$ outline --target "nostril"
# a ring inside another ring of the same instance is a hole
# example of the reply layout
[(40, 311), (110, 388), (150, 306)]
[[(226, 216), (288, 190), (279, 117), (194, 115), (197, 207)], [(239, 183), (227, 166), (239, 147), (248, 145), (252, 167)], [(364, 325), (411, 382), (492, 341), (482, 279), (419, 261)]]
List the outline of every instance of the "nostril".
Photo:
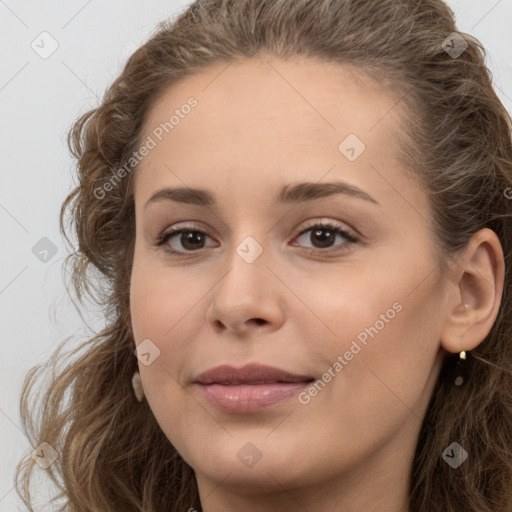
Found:
[(265, 324), (266, 322), (265, 320), (260, 318), (255, 318), (257, 319), (254, 319), (257, 323), (259, 325)]

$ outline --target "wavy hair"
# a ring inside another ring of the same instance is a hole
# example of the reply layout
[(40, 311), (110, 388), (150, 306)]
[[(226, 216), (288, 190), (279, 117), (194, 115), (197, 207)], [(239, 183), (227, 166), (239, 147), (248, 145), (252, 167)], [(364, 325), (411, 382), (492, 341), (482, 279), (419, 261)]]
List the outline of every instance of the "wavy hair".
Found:
[[(197, 0), (173, 20), (161, 22), (148, 40), (131, 55), (117, 79), (107, 89), (99, 106), (78, 117), (68, 135), (68, 144), (76, 163), (76, 186), (62, 204), (60, 226), (71, 251), (66, 262), (77, 307), (92, 299), (105, 312), (106, 326), (78, 346), (63, 352), (69, 339), (61, 343), (49, 360), (28, 371), (19, 402), (23, 425), (33, 448), (47, 441), (59, 455), (47, 471), (59, 492), (54, 500), (63, 499), (60, 511), (175, 512), (201, 508), (194, 472), (164, 435), (146, 401), (136, 402), (130, 380), (137, 367), (129, 310), (129, 291), (135, 232), (133, 183), (136, 167), (102, 198), (94, 191), (105, 185), (128, 161), (141, 142), (141, 128), (155, 99), (180, 79), (216, 63), (248, 59), (267, 53), (283, 60), (298, 56), (351, 66), (394, 93), (405, 113), (401, 156), (424, 186), (432, 206), (435, 241), (441, 254), (440, 265), (456, 258), (475, 232), (487, 226), (498, 234), (505, 256), (505, 284), (498, 316), (489, 334), (467, 359), (470, 380), (462, 387), (453, 387), (455, 357), (451, 353), (445, 358), (421, 428), (409, 482), (410, 512), (512, 512), (512, 265), (512, 161), (511, 118), (494, 91), (481, 42), (466, 34), (459, 34), (468, 46), (456, 59), (444, 49), (447, 38), (456, 30), (453, 12), (440, 0)], [(35, 463), (29, 453), (16, 467), (17, 492), (33, 511), (30, 489)], [(440, 458), (443, 450), (455, 440), (470, 452), (469, 461), (454, 470)]]

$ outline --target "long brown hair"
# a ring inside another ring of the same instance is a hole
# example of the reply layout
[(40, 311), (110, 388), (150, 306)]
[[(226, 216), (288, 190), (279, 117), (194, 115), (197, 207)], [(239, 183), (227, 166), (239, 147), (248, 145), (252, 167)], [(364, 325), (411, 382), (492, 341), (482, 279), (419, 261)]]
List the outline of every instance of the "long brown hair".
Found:
[[(441, 0), (198, 0), (173, 21), (162, 22), (150, 39), (129, 58), (121, 74), (107, 90), (99, 106), (80, 116), (69, 133), (68, 144), (77, 162), (77, 185), (61, 207), (61, 230), (74, 250), (66, 261), (79, 302), (94, 299), (105, 312), (106, 327), (64, 356), (62, 343), (49, 361), (32, 369), (26, 377), (20, 402), (23, 424), (33, 448), (47, 441), (59, 455), (47, 471), (64, 499), (63, 511), (170, 512), (201, 509), (194, 473), (161, 431), (147, 402), (137, 403), (130, 382), (137, 367), (129, 311), (129, 287), (134, 244), (133, 169), (105, 194), (94, 193), (124, 167), (140, 144), (141, 127), (155, 98), (182, 77), (198, 72), (211, 64), (249, 58), (265, 53), (285, 59), (298, 55), (353, 66), (392, 91), (407, 114), (404, 118), (403, 158), (426, 187), (434, 213), (432, 221), (443, 262), (455, 257), (477, 230), (487, 227), (497, 232), (505, 254), (505, 287), (498, 316), (489, 335), (468, 357), (469, 382), (459, 388), (453, 386), (453, 357), (446, 356), (421, 429), (410, 480), (410, 510), (414, 512), (512, 512), (512, 266), (508, 264), (512, 253), (512, 120), (494, 91), (481, 42), (463, 33), (454, 43), (454, 15)], [(19, 463), (16, 474), (17, 490), (32, 511), (29, 486), (35, 463), (29, 454)], [(455, 440), (469, 452), (469, 459), (455, 470), (445, 463), (440, 454)], [(444, 50), (448, 48), (468, 46), (458, 57)], [(38, 379), (46, 377), (45, 385), (36, 385)], [(35, 388), (45, 391), (32, 398)]]

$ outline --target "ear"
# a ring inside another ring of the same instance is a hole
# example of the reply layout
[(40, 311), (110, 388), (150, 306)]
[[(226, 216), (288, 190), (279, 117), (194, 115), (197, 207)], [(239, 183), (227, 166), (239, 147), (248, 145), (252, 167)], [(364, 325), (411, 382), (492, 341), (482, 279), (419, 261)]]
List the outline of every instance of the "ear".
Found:
[(503, 291), (505, 268), (502, 246), (496, 233), (488, 228), (484, 228), (473, 235), (463, 253), (448, 271), (450, 284), (448, 296), (446, 321), (441, 333), (441, 345), (447, 352), (454, 353), (472, 350), (482, 342), (491, 330), (498, 313)]

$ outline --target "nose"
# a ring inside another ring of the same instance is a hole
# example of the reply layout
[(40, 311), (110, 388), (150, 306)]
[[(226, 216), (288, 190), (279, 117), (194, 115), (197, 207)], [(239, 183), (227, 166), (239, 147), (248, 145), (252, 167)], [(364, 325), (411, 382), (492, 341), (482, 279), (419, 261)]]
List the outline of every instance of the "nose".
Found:
[(240, 256), (234, 248), (223, 262), (223, 276), (213, 288), (210, 307), (207, 312), (207, 321), (217, 333), (226, 332), (231, 332), (241, 336), (251, 335), (260, 331), (270, 332), (279, 328), (283, 322), (283, 299), (280, 291), (284, 286), (267, 265), (266, 248), (258, 258), (250, 263)]

